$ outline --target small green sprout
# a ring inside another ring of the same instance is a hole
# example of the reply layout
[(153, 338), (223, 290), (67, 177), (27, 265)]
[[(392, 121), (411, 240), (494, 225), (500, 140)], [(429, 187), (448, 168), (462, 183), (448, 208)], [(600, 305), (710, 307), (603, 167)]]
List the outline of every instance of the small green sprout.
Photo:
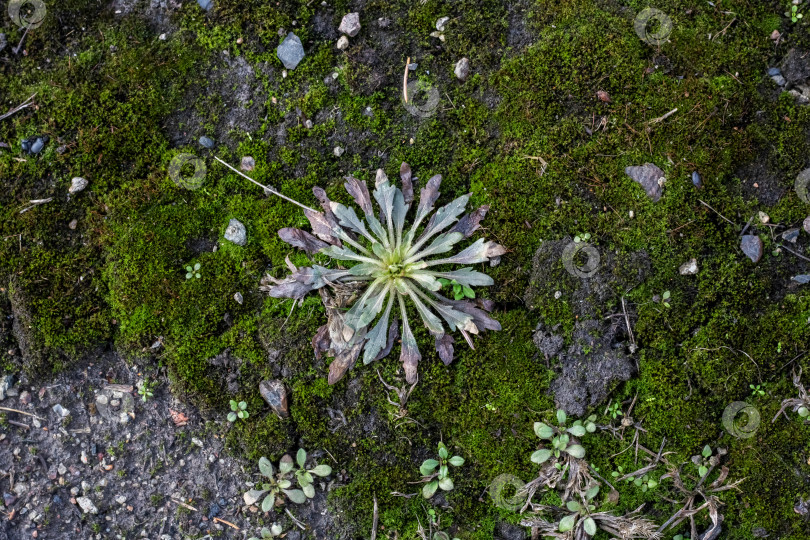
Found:
[(586, 242), (591, 238), (591, 234), (589, 233), (580, 233), (574, 237), (574, 243), (577, 243)]
[(690, 537), (688, 533), (686, 534), (679, 534), (674, 536), (672, 540), (690, 540)]
[(153, 397), (153, 393), (155, 382), (150, 381), (148, 378), (144, 378), (144, 379), (139, 386), (138, 390), (138, 394), (142, 397), (142, 401), (145, 402), (150, 398)]
[[(450, 536), (447, 533), (443, 532), (435, 532), (433, 536), (433, 540), (450, 540)], [(451, 540), (461, 540), (459, 539), (455, 537)]]
[(658, 486), (658, 482), (650, 477), (647, 473), (641, 477), (635, 478), (633, 482), (636, 487), (641, 487), (643, 492), (647, 492), (648, 490), (653, 489)]
[(196, 263), (193, 267), (189, 265), (185, 267), (186, 272), (186, 276), (185, 276), (187, 280), (193, 277), (198, 279), (202, 276), (199, 272), (201, 265), (200, 263)]
[(438, 280), (442, 287), (451, 286), (455, 301), (463, 300), (464, 298), (475, 299), (475, 293), (472, 288), (467, 285), (460, 283), (454, 279), (450, 280), (443, 278), (439, 278)]
[(321, 464), (312, 469), (306, 469), (305, 465), (307, 454), (304, 449), (299, 449), (296, 456), (296, 461), (298, 465), (299, 469), (295, 471), (295, 476), (306, 497), (312, 499), (315, 495), (315, 491), (313, 483), (314, 480), (313, 475), (321, 477), (325, 477), (330, 475), (332, 471), (330, 465)]
[[(617, 466), (617, 471), (613, 471), (611, 474), (612, 478), (617, 478), (624, 475), (624, 468), (621, 466)], [(630, 476), (625, 479), (626, 482), (629, 483), (634, 481), (634, 477)]]
[(244, 420), (248, 418), (250, 414), (246, 411), (247, 405), (244, 401), (237, 402), (233, 400), (230, 400), (230, 407), (232, 412), (228, 414), (227, 418), (229, 422), (235, 422), (237, 418)]
[(264, 478), (251, 489), (243, 495), (244, 500), (247, 505), (253, 505), (263, 498), (261, 508), (263, 512), (268, 512), (276, 505), (277, 501), (282, 502), (285, 495), (294, 504), (303, 504), (308, 499), (302, 490), (292, 489), (292, 483), (288, 477), (293, 472), (294, 466), (292, 459), (289, 455), (285, 455), (280, 461), (278, 471), (275, 470), (271, 462), (265, 457), (260, 457), (259, 466), (260, 473)]
[(612, 402), (607, 408), (607, 415), (614, 419), (615, 419), (619, 416), (623, 416), (623, 413), (620, 407), (622, 405), (618, 402)]
[(663, 292), (662, 297), (662, 303), (665, 307), (670, 308), (671, 306), (669, 302), (668, 303), (669, 298), (670, 300), (671, 294), (669, 290)]
[(790, 10), (785, 12), (785, 16), (789, 17), (793, 23), (797, 23), (799, 20), (803, 18), (803, 14), (799, 12), (799, 5), (793, 4), (790, 8)]
[(807, 418), (810, 414), (810, 409), (807, 408), (809, 407), (804, 406), (800, 406), (797, 411), (797, 412), (801, 418)]
[(752, 391), (752, 396), (755, 397), (759, 396), (763, 396), (765, 395), (765, 391), (761, 389), (761, 385), (756, 385), (750, 384), (749, 387)]
[(449, 453), (447, 448), (442, 441), (438, 445), (439, 459), (428, 459), (424, 461), (420, 467), (420, 472), (423, 477), (423, 481), (427, 482), (423, 488), (422, 493), (423, 497), (427, 499), (431, 498), (436, 492), (439, 487), (444, 491), (450, 491), (454, 488), (454, 484), (452, 480), (449, 476), (449, 465), (456, 467), (462, 466), (465, 461), (462, 457), (458, 456), (449, 457)]
[(698, 467), (698, 471), (701, 479), (708, 473), (709, 469), (709, 465), (711, 465), (712, 451), (711, 447), (709, 445), (705, 445), (700, 455), (692, 456), (692, 462)]
[(264, 540), (274, 538), (279, 536), (282, 534), (283, 530), (282, 526), (277, 523), (273, 523), (268, 530), (268, 527), (263, 527), (260, 532), (261, 539), (256, 537), (252, 537), (247, 540)]
[(566, 503), (566, 507), (568, 511), (573, 513), (566, 516), (561, 519), (558, 526), (559, 532), (568, 532), (574, 530), (579, 523), (586, 534), (590, 537), (595, 535), (597, 531), (597, 523), (590, 515), (596, 508), (592, 501), (599, 491), (599, 486), (593, 486), (585, 493), (585, 504), (581, 504), (575, 500), (571, 500)]
[[(588, 433), (596, 432), (596, 415), (592, 415), (586, 419), (584, 423), (580, 420), (575, 421), (570, 427), (566, 427), (567, 415), (562, 409), (556, 411), (559, 427), (550, 426), (542, 422), (534, 422), (534, 432), (539, 438), (551, 441), (551, 449), (542, 448), (534, 452), (531, 456), (531, 461), (537, 464), (542, 464), (554, 456), (558, 460), (563, 452), (575, 458), (582, 459), (585, 455), (585, 449), (575, 441), (571, 441), (570, 436), (581, 437)], [(558, 469), (562, 466), (557, 462), (555, 465)]]

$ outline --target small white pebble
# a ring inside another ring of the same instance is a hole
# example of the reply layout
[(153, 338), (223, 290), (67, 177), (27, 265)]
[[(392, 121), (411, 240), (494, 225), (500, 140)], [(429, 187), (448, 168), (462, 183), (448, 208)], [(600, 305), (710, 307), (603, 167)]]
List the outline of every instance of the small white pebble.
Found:
[(634, 211), (632, 210), (629, 211), (629, 216), (631, 219), (634, 218)]

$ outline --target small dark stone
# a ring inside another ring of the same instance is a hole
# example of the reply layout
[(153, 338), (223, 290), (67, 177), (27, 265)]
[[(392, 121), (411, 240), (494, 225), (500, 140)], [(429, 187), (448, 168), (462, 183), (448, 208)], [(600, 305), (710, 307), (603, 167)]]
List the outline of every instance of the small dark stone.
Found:
[(199, 140), (199, 144), (206, 148), (211, 149), (213, 149), (215, 144), (213, 140), (210, 138), (206, 136), (202, 136)]
[(207, 11), (209, 11), (213, 6), (213, 0), (197, 0), (198, 5), (203, 9)]
[(769, 76), (774, 77), (772, 76), (781, 75), (781, 70), (777, 67), (771, 67), (773, 68), (769, 68), (767, 72)]
[(260, 393), (263, 398), (280, 418), (285, 418), (289, 416), (289, 407), (286, 388), (283, 382), (278, 380), (265, 380), (260, 383), (259, 387)]
[(658, 202), (662, 194), (662, 188), (659, 180), (665, 176), (663, 171), (658, 167), (651, 163), (646, 163), (641, 166), (630, 166), (625, 168), (625, 173), (642, 186), (649, 197), (654, 202)]
[(792, 243), (796, 243), (800, 232), (798, 228), (793, 228), (786, 231), (781, 235), (783, 239)]
[(30, 148), (29, 152), (32, 154), (38, 154), (44, 148), (45, 142), (42, 138), (37, 138), (33, 143)]
[(21, 148), (24, 152), (28, 152), (30, 151), (31, 143), (28, 139), (23, 139), (21, 142)]
[(216, 503), (211, 503), (210, 507), (209, 505), (208, 519), (212, 519), (220, 514), (221, 510), (221, 506)]
[(10, 374), (3, 377), (0, 381), (0, 401), (6, 398), (7, 395), (10, 395), (9, 391), (11, 390), (14, 385), (16, 381), (15, 375)]
[(761, 239), (755, 235), (744, 235), (741, 240), (740, 247), (746, 256), (748, 256), (755, 264), (759, 261), (763, 252), (763, 244)]
[(293, 33), (291, 31), (277, 48), (276, 52), (279, 59), (283, 64), (286, 69), (294, 69), (302, 61), (305, 56), (305, 52), (301, 40)]
[(504, 522), (498, 523), (496, 539), (501, 540), (525, 540), (526, 536), (526, 533), (524, 528)]
[(700, 175), (697, 171), (693, 171), (692, 176), (692, 182), (695, 187), (700, 188), (702, 187), (702, 180)]
[(788, 82), (792, 84), (800, 83), (810, 77), (810, 58), (808, 54), (803, 51), (792, 48), (784, 58), (781, 65), (781, 73)]
[(62, 500), (57, 493), (53, 498), (53, 504), (60, 505), (62, 504)]
[(758, 538), (767, 538), (769, 535), (767, 531), (767, 530), (762, 527), (755, 527), (752, 531), (752, 535)]

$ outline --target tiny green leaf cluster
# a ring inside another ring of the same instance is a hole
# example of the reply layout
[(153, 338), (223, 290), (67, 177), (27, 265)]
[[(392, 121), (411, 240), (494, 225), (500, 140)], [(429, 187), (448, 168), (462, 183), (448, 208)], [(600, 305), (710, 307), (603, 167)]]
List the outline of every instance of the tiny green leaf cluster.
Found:
[(443, 442), (438, 443), (438, 455), (439, 459), (428, 459), (424, 461), (420, 467), (420, 472), (427, 482), (423, 488), (422, 493), (423, 497), (427, 499), (433, 496), (440, 487), (444, 491), (449, 491), (454, 488), (454, 484), (449, 475), (449, 465), (456, 467), (462, 466), (465, 461), (462, 457), (458, 456), (449, 457), (449, 453)]
[(589, 536), (594, 536), (597, 531), (597, 523), (589, 514), (595, 511), (596, 508), (592, 501), (599, 491), (599, 486), (594, 486), (587, 490), (585, 497), (585, 505), (573, 500), (566, 502), (567, 511), (574, 512), (562, 518), (559, 523), (559, 532), (565, 532), (572, 531), (577, 525), (578, 520), (581, 523), (584, 530)]
[(574, 243), (577, 243), (586, 242), (591, 238), (591, 234), (589, 233), (580, 233), (574, 237)]
[(704, 447), (700, 455), (692, 456), (692, 461), (698, 468), (699, 476), (702, 478), (708, 473), (709, 469), (709, 465), (711, 465), (712, 451), (711, 447), (707, 444)]
[(803, 18), (803, 14), (799, 12), (799, 6), (796, 4), (791, 5), (789, 10), (785, 12), (785, 16), (789, 17), (793, 23), (797, 23), (801, 19)]
[(199, 272), (201, 265), (200, 263), (196, 263), (193, 267), (190, 264), (185, 267), (186, 273), (186, 279), (190, 279), (194, 277), (198, 279), (202, 276)]
[(459, 283), (456, 279), (449, 280), (445, 278), (439, 278), (438, 280), (442, 287), (452, 286), (452, 290), (454, 298), (457, 301), (461, 300), (465, 298), (473, 299), (475, 298), (475, 294), (472, 288), (465, 284)]
[[(564, 453), (581, 460), (585, 455), (585, 449), (575, 441), (571, 441), (571, 437), (581, 437), (588, 433), (596, 432), (596, 415), (589, 416), (585, 421), (577, 420), (570, 427), (566, 427), (567, 415), (563, 410), (559, 409), (556, 414), (559, 426), (550, 426), (542, 422), (534, 422), (534, 433), (541, 439), (550, 440), (551, 448), (542, 448), (534, 452), (531, 456), (531, 461), (537, 464), (546, 463), (553, 455), (557, 460)], [(560, 467), (559, 462), (555, 466)]]
[(283, 531), (282, 526), (274, 522), (269, 528), (263, 527), (260, 532), (261, 539), (257, 537), (252, 537), (247, 540), (264, 540), (277, 537), (281, 535)]
[[(259, 463), (260, 474), (264, 477), (254, 488), (243, 494), (245, 504), (251, 505), (257, 502), (263, 497), (261, 508), (263, 512), (269, 512), (279, 501), (283, 501), (284, 496), (295, 504), (303, 504), (309, 498), (313, 498), (315, 494), (313, 482), (313, 476), (325, 477), (331, 474), (332, 470), (330, 466), (322, 464), (310, 469), (305, 468), (307, 453), (303, 448), (297, 451), (295, 463), (289, 455), (285, 454), (281, 459), (277, 471), (273, 466), (271, 462), (265, 457), (260, 458)], [(297, 482), (301, 489), (293, 489), (293, 479)], [(297, 462), (298, 468), (294, 467)]]
[(138, 394), (142, 397), (142, 401), (145, 402), (150, 398), (153, 397), (153, 392), (155, 383), (151, 381), (146, 377), (141, 383), (138, 389)]
[[(650, 477), (649, 473), (639, 477), (628, 476), (625, 480), (628, 483), (632, 482), (637, 487), (641, 487), (643, 493), (658, 486), (658, 481)], [(617, 478), (623, 475), (624, 470), (622, 466), (617, 466), (618, 470), (611, 473), (613, 478)]]
[(249, 413), (246, 411), (247, 405), (245, 401), (241, 401), (237, 403), (235, 400), (230, 400), (230, 405), (231, 411), (228, 415), (227, 418), (229, 422), (235, 422), (237, 418), (244, 420), (249, 417)]

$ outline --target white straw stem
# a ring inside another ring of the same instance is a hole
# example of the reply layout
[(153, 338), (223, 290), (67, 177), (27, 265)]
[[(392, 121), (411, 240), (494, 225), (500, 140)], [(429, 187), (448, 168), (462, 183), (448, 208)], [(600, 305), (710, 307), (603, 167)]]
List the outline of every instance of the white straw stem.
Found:
[(313, 213), (317, 213), (318, 211), (282, 194), (277, 191), (258, 182), (249, 177), (216, 156), (214, 156), (215, 159), (230, 169), (251, 182), (261, 187), (265, 190), (285, 200)]

